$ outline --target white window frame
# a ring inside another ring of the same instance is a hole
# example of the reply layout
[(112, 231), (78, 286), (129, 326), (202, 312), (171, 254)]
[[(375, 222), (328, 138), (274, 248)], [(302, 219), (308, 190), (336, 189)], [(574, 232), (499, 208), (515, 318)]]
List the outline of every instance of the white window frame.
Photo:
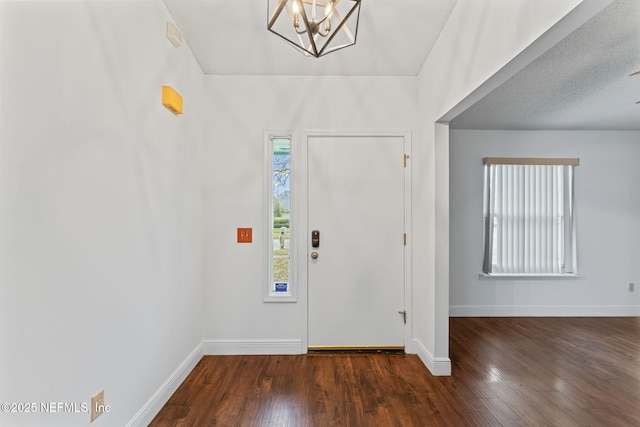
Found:
[(290, 256), (288, 292), (274, 292), (273, 287), (273, 171), (274, 139), (290, 139), (290, 165), (291, 169), (290, 184), (290, 191), (292, 196), (297, 188), (294, 177), (294, 155), (297, 150), (296, 145), (296, 140), (294, 132), (287, 130), (269, 130), (264, 132), (265, 159), (264, 164), (264, 208), (263, 212), (265, 236), (264, 254), (266, 277), (266, 282), (263, 288), (263, 302), (297, 302), (297, 277), (295, 244), (294, 239), (295, 234), (294, 227), (297, 208), (293, 205), (294, 197), (290, 199), (291, 204), (290, 209), (289, 228), (290, 232), (289, 251)]
[(580, 164), (578, 159), (502, 158), (484, 158), (484, 198), (483, 205), (484, 227), (484, 248), (482, 276), (491, 277), (577, 277), (576, 229), (575, 212), (574, 169)]

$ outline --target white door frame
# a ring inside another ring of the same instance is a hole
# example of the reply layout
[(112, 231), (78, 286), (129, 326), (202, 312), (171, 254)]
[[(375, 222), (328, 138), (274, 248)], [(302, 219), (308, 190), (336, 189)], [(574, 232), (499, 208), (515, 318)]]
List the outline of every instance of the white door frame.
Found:
[[(411, 266), (412, 256), (411, 252), (412, 242), (411, 227), (412, 223), (411, 212), (411, 143), (411, 131), (393, 130), (367, 130), (363, 131), (351, 130), (337, 130), (333, 131), (321, 130), (304, 130), (298, 149), (294, 153), (297, 172), (293, 178), (296, 182), (297, 191), (292, 197), (297, 219), (295, 223), (296, 249), (299, 304), (301, 304), (301, 353), (307, 353), (308, 343), (308, 262), (310, 245), (308, 231), (308, 196), (307, 192), (308, 184), (308, 143), (311, 137), (402, 137), (404, 141), (405, 152), (407, 156), (404, 185), (405, 197), (405, 231), (407, 235), (407, 242), (405, 247), (404, 268), (404, 286), (405, 310), (407, 310), (407, 321), (404, 331), (404, 338), (405, 352), (413, 354), (412, 337), (412, 270)], [(397, 160), (402, 163), (402, 158)]]

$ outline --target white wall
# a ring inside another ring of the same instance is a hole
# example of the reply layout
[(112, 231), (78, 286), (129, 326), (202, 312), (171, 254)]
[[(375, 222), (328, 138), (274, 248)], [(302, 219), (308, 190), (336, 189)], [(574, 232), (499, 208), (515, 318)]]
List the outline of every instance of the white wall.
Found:
[[(103, 388), (111, 411), (92, 423), (96, 426), (121, 426), (132, 420), (183, 362), (199, 357), (202, 327), (203, 236), (201, 171), (198, 161), (201, 149), (200, 102), (203, 76), (188, 48), (174, 49), (163, 35), (169, 14), (160, 1), (110, 2), (45, 2), (1, 1), (0, 12), (0, 402), (55, 402), (89, 404), (91, 396)], [(0, 413), (0, 424), (15, 426), (69, 426), (90, 424), (88, 413), (35, 414)], [(184, 97), (184, 116), (176, 117), (161, 105), (161, 85), (173, 85)]]
[[(633, 282), (640, 286), (640, 194), (637, 190), (640, 174), (637, 164), (640, 153), (640, 132), (518, 131), (484, 131), (452, 130), (450, 140), (451, 195), (450, 216), (450, 279), (450, 293), (451, 315), (456, 316), (550, 315), (559, 316), (595, 316), (640, 315), (640, 288), (633, 293), (628, 291), (628, 283)], [(578, 257), (579, 279), (549, 280), (516, 280), (479, 278), (482, 264), (483, 231), (482, 210), (482, 157), (580, 157), (580, 163), (575, 172), (575, 192), (577, 215)]]
[[(436, 122), (459, 105), (546, 31), (579, 4), (581, 0), (546, 1), (514, 0), (459, 0), (439, 38), (429, 55), (419, 75), (419, 103), (417, 136), (414, 140), (413, 161), (413, 250), (414, 266), (413, 270), (414, 332), (418, 355), (433, 372), (446, 375), (450, 372), (448, 323), (449, 319), (449, 262), (447, 249), (449, 245), (449, 217), (448, 194), (449, 190), (448, 133), (444, 124), (436, 126)], [(525, 62), (520, 61), (519, 66), (525, 66)], [(588, 20), (586, 15), (581, 22)]]
[[(204, 87), (206, 98), (205, 142), (207, 247), (205, 339), (205, 350), (213, 353), (228, 352), (301, 352), (303, 299), (296, 303), (263, 303), (263, 294), (268, 279), (264, 259), (267, 255), (264, 237), (264, 192), (264, 130), (293, 130), (300, 138), (302, 130), (317, 129), (340, 130), (412, 130), (415, 124), (414, 113), (417, 107), (416, 77), (311, 77), (289, 76), (266, 77), (260, 76), (206, 76)], [(250, 244), (236, 244), (236, 227), (252, 227), (254, 243)]]

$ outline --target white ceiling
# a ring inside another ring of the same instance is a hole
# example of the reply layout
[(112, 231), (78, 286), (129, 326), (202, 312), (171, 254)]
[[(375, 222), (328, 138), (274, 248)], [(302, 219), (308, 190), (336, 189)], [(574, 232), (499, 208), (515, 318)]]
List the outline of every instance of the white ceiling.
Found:
[[(266, 29), (267, 13), (267, 0), (163, 0), (206, 75), (337, 75), (374, 76), (389, 75), (416, 76), (458, 0), (365, 0), (362, 4), (357, 44), (318, 59), (306, 57)], [(583, 129), (640, 130), (640, 90), (640, 76), (628, 77), (632, 72), (640, 70), (640, 0), (617, 0), (558, 44), (450, 122), (451, 128), (474, 129)]]
[(413, 76), (417, 75), (457, 0), (363, 0), (361, 8), (357, 44), (318, 59), (306, 57), (275, 35), (267, 31), (267, 0), (163, 0), (183, 34), (205, 74), (232, 75), (392, 75)]
[(640, 0), (617, 0), (492, 92), (451, 121), (450, 128), (475, 129), (537, 129), (580, 130), (640, 130), (640, 104), (635, 104), (640, 98), (640, 75), (629, 77), (631, 73), (640, 70)]

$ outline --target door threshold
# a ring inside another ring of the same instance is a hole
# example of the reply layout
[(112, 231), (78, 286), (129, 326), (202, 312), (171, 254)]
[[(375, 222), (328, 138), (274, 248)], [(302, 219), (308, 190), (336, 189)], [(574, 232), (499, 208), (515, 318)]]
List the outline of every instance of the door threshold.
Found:
[(405, 354), (405, 346), (308, 346), (308, 354), (314, 355), (325, 354)]

